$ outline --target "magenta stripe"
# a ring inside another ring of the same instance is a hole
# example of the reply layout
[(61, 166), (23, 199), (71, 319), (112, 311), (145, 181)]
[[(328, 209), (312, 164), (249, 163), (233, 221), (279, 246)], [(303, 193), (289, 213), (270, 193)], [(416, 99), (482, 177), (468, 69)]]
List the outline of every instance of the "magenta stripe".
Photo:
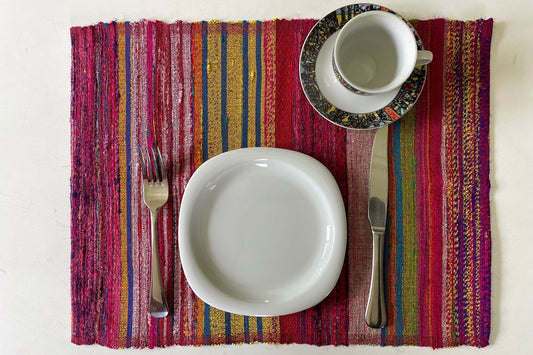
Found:
[[(96, 339), (94, 323), (96, 322), (95, 301), (97, 295), (95, 285), (96, 272), (95, 259), (96, 254), (95, 239), (86, 237), (86, 235), (95, 235), (95, 214), (92, 208), (96, 195), (96, 187), (92, 179), (95, 175), (93, 162), (94, 158), (94, 145), (93, 138), (95, 134), (94, 101), (95, 74), (94, 65), (94, 45), (92, 33), (93, 28), (78, 28), (72, 30), (73, 40), (73, 85), (74, 90), (72, 100), (73, 111), (72, 128), (72, 197), (73, 201), (72, 210), (73, 227), (72, 252), (73, 324), (72, 339), (74, 343), (82, 344), (87, 342), (94, 343)], [(76, 216), (85, 216), (85, 220), (79, 220)]]
[[(492, 245), (491, 241), (490, 220), (490, 185), (490, 141), (487, 139), (479, 142), (479, 148), (480, 154), (477, 162), (479, 169), (479, 182), (481, 186), (479, 206), (479, 224), (482, 228), (479, 232), (480, 244), (480, 275), (479, 314), (478, 325), (479, 336), (475, 346), (487, 346), (489, 342), (491, 323), (491, 251)], [(479, 137), (489, 137), (490, 120), (484, 118), (490, 116), (490, 57), (491, 39), (493, 28), (493, 20), (487, 21), (477, 21), (479, 28), (480, 57), (479, 84), (479, 102), (480, 116)]]
[[(107, 227), (107, 258), (106, 263), (108, 270), (104, 276), (107, 280), (107, 287), (108, 298), (106, 304), (107, 317), (106, 322), (107, 331), (106, 336), (106, 345), (112, 348), (118, 348), (118, 339), (121, 304), (120, 296), (121, 292), (121, 264), (117, 261), (121, 259), (121, 246), (120, 191), (119, 167), (118, 112), (118, 98), (116, 94), (118, 90), (118, 62), (115, 52), (117, 38), (115, 24), (111, 24), (104, 27), (104, 31), (107, 45), (104, 52), (107, 71), (102, 74), (110, 78), (106, 86), (105, 100), (105, 114), (107, 118), (107, 125), (102, 153), (105, 163), (102, 167), (103, 174), (106, 178), (104, 183), (111, 192), (107, 198), (106, 205), (109, 206), (106, 212), (108, 214), (105, 218)], [(107, 157), (104, 153), (107, 149)]]
[[(96, 340), (98, 344), (103, 344), (105, 337), (105, 325), (103, 322), (105, 318), (105, 299), (102, 295), (103, 284), (102, 274), (100, 269), (100, 265), (105, 254), (105, 251), (100, 251), (102, 243), (102, 209), (96, 209), (94, 222), (95, 224), (95, 233), (94, 235), (96, 248), (94, 249), (99, 252), (95, 254), (95, 285), (96, 289), (99, 293), (97, 297), (96, 308), (96, 320), (97, 324), (96, 335)], [(102, 107), (101, 97), (102, 93), (101, 56), (101, 52), (102, 42), (100, 25), (95, 28), (95, 76), (96, 82), (101, 83), (95, 90), (96, 109), (95, 113), (95, 122), (100, 122), (103, 118), (101, 113)], [(95, 175), (95, 181), (96, 189), (95, 194), (97, 207), (102, 205), (102, 191), (100, 190), (101, 182), (100, 170), (98, 164), (94, 167)], [(95, 145), (94, 161), (100, 162), (100, 157), (98, 153), (101, 149), (100, 143), (102, 139), (101, 136), (102, 132), (100, 123), (100, 127), (95, 127), (95, 142), (92, 143)]]
[(430, 345), (435, 348), (443, 347), (443, 331), (442, 312), (444, 303), (442, 298), (443, 276), (443, 208), (444, 204), (443, 197), (443, 161), (442, 157), (443, 147), (443, 129), (442, 131), (444, 113), (443, 108), (444, 97), (442, 88), (444, 79), (442, 75), (436, 75), (443, 71), (444, 59), (444, 47), (440, 44), (444, 43), (444, 26), (446, 22), (442, 19), (431, 21), (423, 21), (422, 24), (430, 24), (426, 27), (430, 35), (426, 35), (428, 48), (432, 48), (434, 56), (431, 68), (428, 72), (428, 87), (425, 93), (430, 99), (429, 132), (430, 150), (429, 171), (431, 184), (429, 189), (430, 197), (429, 202), (431, 239), (430, 260), (430, 287), (429, 291), (430, 297), (430, 323), (431, 330), (430, 334), (431, 340)]
[[(150, 319), (148, 312), (146, 312), (149, 306), (150, 278), (150, 246), (149, 213), (142, 202), (142, 192), (140, 188), (136, 197), (139, 217), (138, 224), (138, 250), (139, 256), (138, 263), (139, 283), (138, 287), (139, 293), (139, 301), (137, 310), (139, 321), (139, 331), (138, 346), (145, 347), (149, 345)], [(152, 53), (148, 51), (148, 47), (147, 22), (142, 22), (137, 24), (138, 30), (137, 44), (138, 46), (137, 67), (140, 80), (137, 84), (137, 115), (136, 120), (138, 121), (137, 140), (138, 147), (148, 147), (148, 138), (147, 133), (150, 129), (147, 112), (151, 97), (148, 93), (148, 85), (152, 84), (148, 79), (147, 64), (150, 60)], [(142, 181), (139, 173), (139, 186), (142, 186)], [(139, 164), (139, 156), (137, 156), (137, 164)]]
[[(183, 87), (184, 91), (183, 104), (183, 127), (181, 133), (180, 142), (182, 142), (183, 156), (182, 166), (180, 180), (180, 196), (182, 196), (186, 185), (195, 170), (193, 156), (194, 151), (193, 140), (194, 136), (193, 132), (194, 128), (193, 124), (194, 120), (192, 113), (192, 103), (193, 99), (192, 86), (192, 25), (189, 23), (183, 23), (183, 31), (182, 35), (183, 47), (182, 67), (183, 71)], [(182, 302), (185, 306), (181, 311), (187, 322), (183, 324), (186, 328), (192, 330), (187, 333), (182, 335), (186, 345), (195, 343), (195, 334), (194, 329), (195, 323), (195, 307), (196, 297), (187, 283), (182, 270), (181, 275), (181, 287), (183, 294)]]
[(148, 145), (145, 147), (152, 147), (156, 144), (153, 129), (155, 127), (154, 118), (154, 107), (153, 109), (154, 101), (153, 95), (154, 79), (154, 38), (155, 34), (154, 31), (155, 23), (151, 21), (145, 21), (144, 24), (147, 32), (146, 37), (146, 87), (147, 93), (146, 110), (146, 114), (148, 122), (148, 126), (146, 132), (148, 136)]
[[(181, 21), (170, 25), (171, 72), (174, 74), (171, 77), (171, 87), (172, 117), (182, 117), (183, 108), (181, 103), (183, 102), (183, 71), (180, 59), (183, 50), (181, 38), (182, 26)], [(182, 291), (179, 284), (181, 269), (181, 264), (179, 260), (177, 237), (178, 224), (174, 222), (172, 232), (173, 238), (174, 260), (172, 272), (173, 290), (173, 299), (168, 301), (173, 305), (172, 324), (172, 333), (173, 343), (179, 343), (179, 335), (181, 331), (181, 299)], [(175, 158), (169, 170), (172, 178), (171, 186), (173, 186), (171, 195), (181, 196), (180, 191), (180, 163), (182, 159), (180, 152), (180, 136), (179, 131), (181, 127), (181, 120), (176, 124), (171, 126), (171, 133), (174, 138), (170, 150), (170, 154)], [(170, 202), (172, 206), (173, 211), (179, 211), (180, 202), (179, 198), (171, 198)]]
[[(153, 146), (153, 137), (152, 133), (153, 123), (153, 98), (152, 94), (153, 78), (153, 23), (146, 21), (142, 22), (142, 35), (141, 40), (144, 47), (141, 59), (140, 74), (146, 81), (141, 83), (141, 97), (143, 100), (140, 106), (140, 111), (144, 115), (138, 118), (141, 122), (140, 141), (143, 148), (147, 149)], [(149, 299), (151, 283), (151, 264), (150, 215), (148, 209), (141, 201), (140, 206), (143, 215), (142, 222), (142, 229), (140, 233), (141, 243), (141, 298), (141, 306), (139, 310), (141, 319), (145, 319), (142, 324), (146, 327), (143, 338), (141, 338), (141, 344), (151, 347), (154, 346), (154, 335), (157, 325), (146, 310), (149, 309)], [(142, 202), (142, 194), (138, 197)]]
[[(428, 297), (430, 290), (430, 276), (432, 272), (430, 258), (430, 246), (433, 242), (432, 229), (431, 211), (437, 207), (431, 204), (430, 180), (432, 180), (430, 165), (430, 160), (440, 161), (440, 154), (436, 157), (431, 156), (432, 150), (429, 145), (436, 145), (440, 152), (440, 140), (438, 136), (430, 135), (431, 126), (435, 126), (438, 121), (432, 124), (430, 107), (433, 97), (428, 94), (432, 87), (433, 71), (433, 62), (428, 69), (425, 87), (420, 96), (415, 112), (417, 125), (415, 129), (415, 154), (417, 166), (416, 174), (417, 186), (416, 190), (418, 235), (417, 239), (418, 249), (417, 289), (418, 305), (418, 344), (422, 346), (431, 346), (430, 335), (432, 331), (430, 321), (431, 304), (432, 298)], [(430, 38), (429, 21), (419, 21), (416, 27), (419, 34), (428, 48), (432, 48)], [(434, 58), (439, 54), (435, 52)], [(435, 58), (436, 63), (440, 58)]]
[[(429, 303), (430, 299), (427, 295), (429, 284), (429, 276), (430, 272), (429, 257), (430, 229), (429, 223), (428, 210), (432, 206), (428, 206), (429, 195), (428, 190), (428, 169), (427, 140), (429, 127), (428, 126), (426, 105), (419, 105), (416, 110), (416, 115), (417, 125), (415, 131), (415, 154), (417, 166), (416, 175), (417, 182), (416, 189), (417, 215), (417, 233), (418, 254), (417, 284), (418, 288), (417, 292), (418, 300), (418, 344), (424, 346), (428, 346), (429, 334)], [(427, 99), (427, 95), (422, 95), (420, 99)]]
[[(171, 129), (167, 129), (167, 123), (172, 120), (172, 108), (167, 102), (170, 97), (171, 73), (170, 65), (171, 55), (169, 41), (170, 43), (169, 26), (157, 21), (154, 27), (154, 67), (159, 68), (154, 73), (154, 90), (153, 95), (154, 127), (153, 136), (159, 138), (156, 143), (162, 154), (167, 170), (171, 171), (174, 164), (173, 155), (171, 151), (173, 138)], [(173, 300), (173, 285), (171, 284), (174, 255), (173, 228), (173, 217), (174, 213), (172, 203), (168, 203), (160, 209), (158, 218), (159, 226), (159, 245), (160, 265), (164, 290), (167, 298), (167, 302)], [(173, 317), (166, 317), (157, 321), (160, 329), (157, 341), (157, 346), (166, 346), (171, 344), (167, 329), (171, 329)], [(174, 190), (174, 186), (170, 180), (169, 186), (170, 190)]]
[(138, 119), (139, 113), (139, 101), (138, 97), (139, 85), (139, 72), (138, 68), (139, 56), (139, 27), (138, 23), (132, 23), (130, 29), (131, 33), (130, 40), (130, 53), (131, 81), (130, 85), (131, 103), (130, 101), (131, 119), (130, 136), (132, 153), (131, 160), (131, 167), (132, 187), (131, 191), (132, 237), (132, 247), (133, 293), (132, 336), (131, 345), (135, 346), (139, 344), (140, 330), (140, 319), (138, 306), (140, 302), (140, 278), (139, 267), (140, 263), (139, 258), (140, 254), (139, 241), (139, 231), (140, 211), (139, 198), (141, 182), (139, 164), (138, 150), (139, 146), (139, 123)]

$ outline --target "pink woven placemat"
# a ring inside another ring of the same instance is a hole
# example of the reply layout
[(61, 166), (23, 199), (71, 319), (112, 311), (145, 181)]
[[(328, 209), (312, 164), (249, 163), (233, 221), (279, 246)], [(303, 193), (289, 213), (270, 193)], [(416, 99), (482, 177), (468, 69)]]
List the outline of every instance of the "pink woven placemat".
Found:
[[(458, 21), (439, 19), (414, 22), (425, 46), (433, 51), (435, 59), (428, 67), (426, 85), (414, 109), (390, 127), (390, 201), (386, 251), (388, 325), (380, 331), (365, 326), (364, 314), (370, 274), (371, 236), (366, 213), (369, 162), (373, 132), (341, 129), (320, 117), (308, 103), (299, 85), (298, 63), (301, 45), (316, 20), (288, 20), (241, 22), (162, 23), (158, 22), (114, 23), (72, 28), (71, 186), (72, 226), (72, 341), (77, 344), (99, 344), (114, 348), (266, 342), (271, 343), (418, 345), (437, 348), (462, 345), (487, 346), (490, 330), (491, 245), (489, 199), (489, 69), (492, 20)], [(306, 153), (323, 162), (335, 176), (345, 200), (348, 222), (348, 247), (344, 268), (335, 290), (319, 305), (299, 313), (278, 317), (250, 317), (222, 312), (198, 299), (187, 284), (180, 266), (177, 219), (181, 197), (189, 177), (202, 162), (224, 151), (249, 146), (282, 147)], [(160, 213), (160, 245), (164, 284), (172, 311), (170, 316), (159, 321), (148, 314), (150, 242), (148, 211), (142, 203), (138, 148), (158, 144), (169, 167), (171, 197)]]

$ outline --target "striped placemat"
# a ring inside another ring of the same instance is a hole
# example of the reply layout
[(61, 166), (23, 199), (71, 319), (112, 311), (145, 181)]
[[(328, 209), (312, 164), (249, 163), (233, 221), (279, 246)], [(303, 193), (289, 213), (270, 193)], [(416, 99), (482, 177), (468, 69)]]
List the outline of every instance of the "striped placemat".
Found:
[[(314, 112), (300, 88), (298, 66), (300, 48), (315, 20), (286, 20), (242, 22), (163, 23), (159, 22), (114, 23), (72, 28), (71, 183), (71, 212), (72, 342), (79, 344), (99, 344), (114, 348), (267, 342), (271, 343), (419, 345), (437, 348), (462, 345), (487, 346), (490, 332), (491, 249), (489, 195), (489, 64), (493, 20), (459, 21), (439, 19), (415, 22), (424, 45), (434, 52), (434, 61), (429, 65), (426, 86), (413, 111), (391, 126), (389, 213), (386, 252), (388, 325), (380, 331), (365, 326), (364, 313), (370, 276), (371, 238), (366, 208), (370, 153), (374, 132), (346, 130), (333, 125)], [(280, 317), (248, 317), (222, 312), (200, 301), (189, 288), (182, 272), (179, 257), (177, 217), (184, 188), (193, 171), (206, 160), (226, 150), (260, 145), (292, 149), (311, 155), (326, 165), (336, 178), (345, 201), (348, 221), (348, 247), (343, 271), (334, 291), (320, 304), (303, 312)], [(157, 144), (161, 149), (170, 174), (171, 197), (160, 213), (160, 244), (163, 279), (173, 314), (159, 321), (148, 316), (150, 251), (149, 215), (142, 201), (138, 148)]]

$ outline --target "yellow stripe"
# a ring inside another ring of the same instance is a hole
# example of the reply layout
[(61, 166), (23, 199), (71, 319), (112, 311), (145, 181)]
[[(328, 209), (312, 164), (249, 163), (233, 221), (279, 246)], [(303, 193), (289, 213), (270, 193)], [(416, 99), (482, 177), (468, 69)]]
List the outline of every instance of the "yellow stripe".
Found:
[(242, 127), (242, 111), (243, 95), (242, 97), (243, 83), (242, 36), (242, 23), (228, 23), (227, 26), (227, 87), (227, 105), (226, 105), (228, 121), (228, 150), (236, 149), (241, 147)]
[(256, 23), (250, 23), (248, 26), (248, 97), (248, 146), (253, 148), (256, 144), (255, 133), (255, 121), (256, 99), (255, 101), (256, 93), (257, 72), (256, 59), (256, 38), (257, 30)]
[[(475, 53), (479, 56), (478, 52), (479, 48), (476, 38), (476, 22), (469, 21), (465, 23), (463, 31), (463, 78), (469, 78), (469, 85), (464, 85), (463, 102), (463, 113), (464, 117), (472, 117), (473, 119), (463, 120), (462, 144), (463, 148), (463, 161), (467, 162), (466, 166), (471, 167), (476, 167), (475, 159), (480, 154), (474, 149), (478, 146), (476, 142), (479, 133), (477, 129), (480, 126), (473, 124), (479, 117), (479, 108), (476, 100), (473, 107), (471, 100), (477, 98), (478, 90), (475, 73), (476, 67), (472, 56), (467, 54)], [(464, 268), (464, 279), (462, 281), (467, 290), (466, 295), (466, 308), (468, 316), (466, 318), (466, 332), (467, 336), (472, 343), (475, 343), (476, 334), (475, 319), (476, 310), (474, 298), (476, 293), (474, 288), (479, 277), (476, 274), (474, 250), (474, 238), (466, 238), (466, 248)], [(474, 218), (475, 209), (473, 205), (473, 197), (474, 191), (466, 187), (463, 192), (463, 221), (479, 221), (479, 218)], [(475, 186), (477, 182), (476, 169), (466, 168), (463, 171), (464, 186)], [(475, 231), (471, 229), (468, 222), (463, 222), (463, 228), (465, 228), (467, 235), (476, 235)]]
[(225, 343), (225, 336), (226, 338), (225, 329), (225, 312), (218, 309), (214, 307), (210, 307), (210, 326), (211, 342), (216, 344)]
[(195, 168), (198, 168), (202, 163), (203, 158), (202, 145), (203, 128), (202, 123), (203, 108), (202, 101), (202, 34), (201, 23), (196, 22), (192, 24), (192, 67), (194, 91), (193, 97), (194, 117), (194, 131), (193, 146), (197, 149), (194, 149), (194, 155), (193, 159)]
[(261, 127), (264, 127), (261, 134), (262, 146), (275, 147), (275, 112), (276, 88), (275, 84), (276, 66), (275, 68), (276, 54), (275, 47), (276, 41), (276, 25), (277, 21), (267, 21), (263, 23), (263, 31), (262, 40), (264, 44), (262, 49), (263, 51), (262, 65), (263, 91), (261, 96), (262, 114), (261, 116), (264, 123)]
[(245, 341), (244, 334), (245, 333), (244, 326), (244, 316), (231, 313), (233, 314), (230, 315), (231, 321), (231, 342), (236, 343), (241, 343)]
[(404, 219), (403, 224), (404, 251), (405, 255), (398, 255), (404, 260), (404, 272), (402, 276), (403, 280), (403, 285), (402, 306), (404, 321), (404, 336), (416, 336), (418, 329), (418, 307), (417, 264), (417, 254), (416, 203), (416, 187), (413, 183), (415, 180), (414, 172), (415, 160), (415, 144), (414, 140), (415, 120), (415, 110), (411, 110), (400, 120), (402, 137), (401, 152), (401, 159), (402, 187), (403, 215)]
[(251, 342), (255, 342), (259, 341), (258, 333), (257, 328), (257, 317), (254, 317), (250, 316), (248, 320), (249, 322), (248, 326), (249, 330), (249, 341)]
[(217, 22), (210, 22), (207, 26), (207, 38), (208, 42), (207, 46), (208, 50), (207, 57), (208, 91), (208, 103), (207, 107), (208, 111), (208, 157), (210, 158), (222, 153), (221, 115), (221, 45), (220, 41), (221, 31), (221, 23)]
[(120, 205), (121, 243), (121, 293), (120, 297), (121, 305), (119, 329), (119, 347), (123, 348), (126, 347), (128, 308), (128, 276), (127, 243), (127, 162), (126, 142), (125, 140), (126, 134), (126, 75), (125, 52), (125, 27), (124, 23), (117, 23), (118, 57), (119, 113), (119, 127), (118, 125), (119, 147), (120, 189)]

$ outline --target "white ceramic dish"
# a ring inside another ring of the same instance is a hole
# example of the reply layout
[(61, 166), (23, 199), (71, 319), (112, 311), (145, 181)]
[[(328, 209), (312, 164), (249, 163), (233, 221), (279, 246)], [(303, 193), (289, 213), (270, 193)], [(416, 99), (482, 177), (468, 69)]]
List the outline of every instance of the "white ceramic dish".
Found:
[(179, 219), (179, 247), (181, 261), (186, 278), (196, 295), (210, 305), (225, 311), (243, 315), (270, 316), (293, 313), (316, 305), (330, 293), (338, 280), (344, 260), (346, 245), (346, 220), (343, 200), (337, 184), (330, 172), (321, 163), (307, 155), (287, 150), (271, 148), (246, 148), (220, 154), (201, 165), (189, 180), (182, 201)]

